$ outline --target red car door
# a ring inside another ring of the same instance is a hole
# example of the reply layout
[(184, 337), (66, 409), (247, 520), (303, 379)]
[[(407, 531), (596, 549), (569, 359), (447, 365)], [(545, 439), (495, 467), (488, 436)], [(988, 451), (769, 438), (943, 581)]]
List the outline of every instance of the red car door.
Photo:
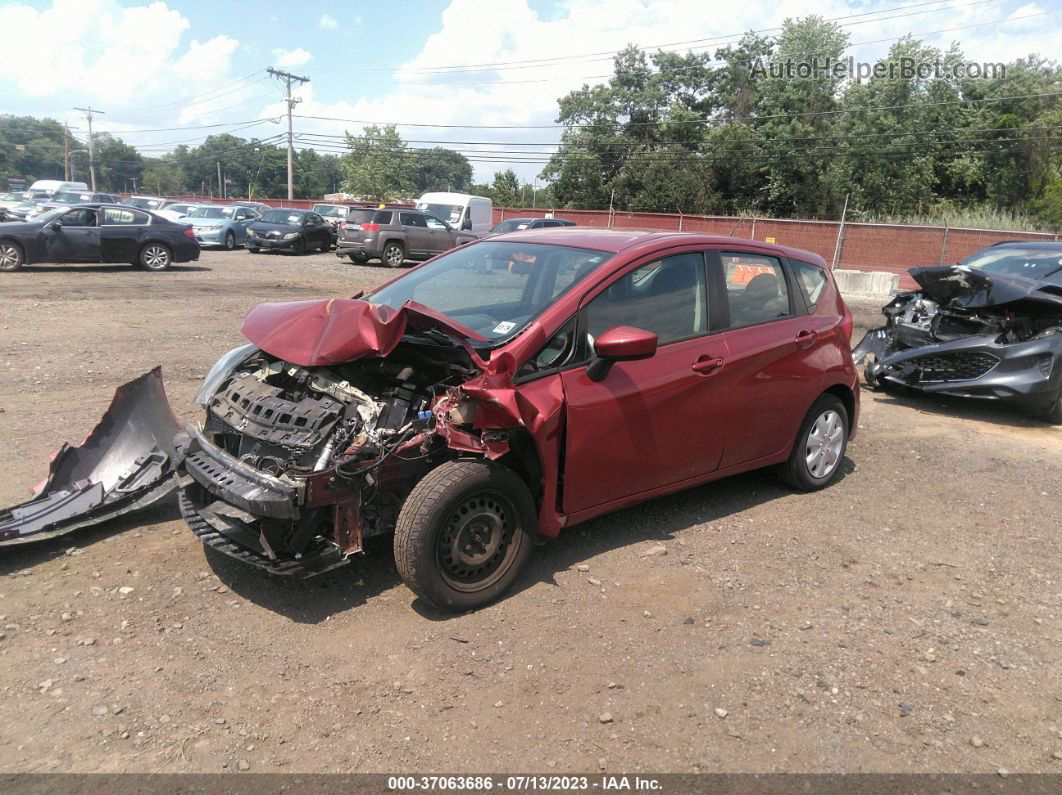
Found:
[(729, 419), (722, 467), (735, 466), (774, 454), (791, 446), (806, 412), (820, 392), (824, 367), (819, 358), (816, 318), (806, 313), (801, 293), (780, 258), (751, 252), (723, 251), (709, 254), (711, 278), (719, 280), (727, 301), (727, 330), (722, 333), (728, 349), (727, 385), (738, 398)]
[(611, 280), (603, 290), (593, 292), (581, 311), (581, 329), (586, 331), (591, 352), (593, 338), (618, 325), (635, 326), (658, 334), (656, 355), (644, 360), (615, 362), (602, 381), (591, 380), (584, 365), (562, 373), (567, 409), (562, 503), (564, 512), (570, 514), (714, 472), (722, 458), (728, 401), (719, 375), (724, 372), (728, 353), (722, 335), (709, 333), (710, 317), (704, 256), (697, 250), (635, 264)]

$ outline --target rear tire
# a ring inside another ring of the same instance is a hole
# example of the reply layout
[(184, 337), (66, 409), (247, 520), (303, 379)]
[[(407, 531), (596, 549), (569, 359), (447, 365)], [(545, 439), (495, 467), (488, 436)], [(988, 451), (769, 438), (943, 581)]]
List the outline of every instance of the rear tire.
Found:
[(849, 419), (847, 410), (841, 400), (832, 394), (824, 394), (819, 397), (808, 412), (799, 430), (788, 461), (780, 467), (779, 473), (783, 481), (792, 487), (804, 491), (812, 491), (822, 489), (834, 481), (840, 473), (849, 435)]
[(459, 460), (447, 462), (428, 473), (414, 488), (403, 504), (397, 523), (394, 540), (395, 564), (405, 584), (420, 598), (443, 610), (458, 612), (483, 607), (504, 594), (513, 584), (529, 558), (533, 543), (537, 517), (533, 499), (525, 483), (512, 471), (500, 465), (482, 460)]
[(0, 271), (15, 271), (20, 269), (24, 263), (24, 256), (21, 248), (15, 243), (8, 241), (2, 241), (0, 244)]
[(405, 259), (405, 251), (402, 245), (396, 242), (390, 242), (386, 244), (381, 253), (381, 261), (386, 267), (393, 268), (401, 267)]
[(172, 263), (172, 251), (164, 244), (156, 242), (152, 242), (144, 246), (141, 250), (138, 260), (140, 267), (146, 270), (153, 271), (163, 271), (169, 269)]

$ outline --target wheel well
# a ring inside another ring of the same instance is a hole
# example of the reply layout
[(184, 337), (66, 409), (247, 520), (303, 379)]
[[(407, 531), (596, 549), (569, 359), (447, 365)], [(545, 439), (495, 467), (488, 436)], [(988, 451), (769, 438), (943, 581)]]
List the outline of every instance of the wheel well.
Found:
[(406, 247), (404, 242), (397, 238), (387, 238), (381, 247), (381, 251), (389, 245), (389, 244), (394, 243), (400, 246), (404, 253), (406, 251)]
[(543, 492), (543, 472), (537, 449), (529, 432), (525, 429), (510, 430), (509, 441), (510, 451), (495, 462), (511, 470), (524, 481), (535, 500), (536, 505), (540, 506)]
[(855, 398), (850, 388), (843, 384), (835, 384), (825, 390), (823, 394), (831, 394), (839, 398), (843, 404), (848, 415), (849, 423), (849, 436), (852, 432), (852, 422), (854, 417), (855, 405)]

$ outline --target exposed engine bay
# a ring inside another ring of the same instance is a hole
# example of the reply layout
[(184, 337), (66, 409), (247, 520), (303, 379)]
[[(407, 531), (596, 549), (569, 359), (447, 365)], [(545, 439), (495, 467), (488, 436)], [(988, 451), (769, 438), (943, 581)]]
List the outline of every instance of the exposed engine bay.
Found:
[(273, 571), (307, 574), (330, 568), (361, 548), (363, 537), (392, 531), (403, 496), (448, 447), (432, 432), (437, 420), (432, 408), (447, 404), (447, 393), (474, 373), (461, 349), (454, 345), (424, 347), (408, 343), (399, 345), (387, 358), (372, 357), (328, 367), (308, 367), (288, 362), (258, 350), (239, 365), (209, 399), (201, 432), (189, 428), (178, 438), (181, 509), (203, 541), (238, 542), (246, 561), (249, 553), (268, 561)]
[(852, 352), (856, 365), (865, 365), (865, 380), (873, 387), (896, 383), (924, 390), (962, 396), (994, 399), (1015, 398), (1050, 407), (1056, 400), (1060, 382), (1059, 361), (1062, 356), (1062, 289), (1016, 277), (980, 274), (958, 266), (915, 268), (910, 272), (923, 288), (920, 292), (901, 293), (882, 309), (887, 324), (868, 332)]

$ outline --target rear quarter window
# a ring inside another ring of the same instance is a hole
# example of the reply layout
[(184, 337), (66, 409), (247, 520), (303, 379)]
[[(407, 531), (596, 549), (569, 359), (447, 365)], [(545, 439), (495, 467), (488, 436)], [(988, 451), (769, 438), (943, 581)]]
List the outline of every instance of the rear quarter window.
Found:
[(814, 307), (822, 296), (827, 280), (825, 272), (821, 267), (798, 260), (790, 260), (798, 280), (807, 300), (809, 307)]

